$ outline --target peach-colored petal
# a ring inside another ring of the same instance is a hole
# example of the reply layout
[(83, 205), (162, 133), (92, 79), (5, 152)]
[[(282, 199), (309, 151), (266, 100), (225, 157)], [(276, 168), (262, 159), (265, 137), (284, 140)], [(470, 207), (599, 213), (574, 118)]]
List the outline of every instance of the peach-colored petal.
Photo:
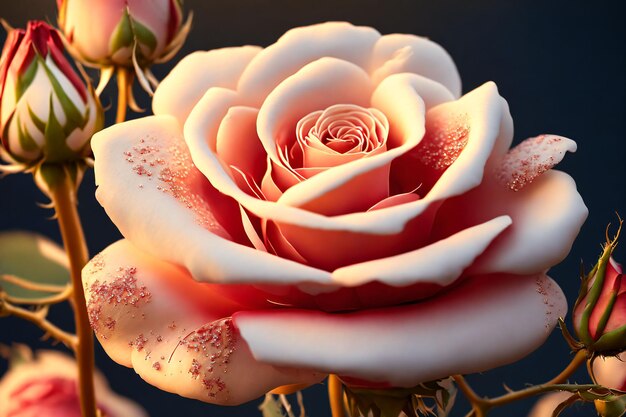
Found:
[(563, 402), (570, 398), (573, 394), (569, 392), (561, 391), (542, 396), (540, 400), (538, 400), (529, 413), (528, 417), (553, 417), (553, 413), (556, 408)]
[[(237, 93), (230, 90), (216, 88), (210, 89), (194, 108), (185, 125), (185, 137), (195, 164), (219, 191), (232, 197), (256, 216), (301, 228), (310, 228), (318, 231), (341, 232), (349, 231), (356, 233), (386, 235), (398, 234), (406, 228), (407, 223), (426, 212), (432, 203), (467, 191), (481, 182), (485, 162), (495, 149), (507, 148), (511, 138), (508, 131), (500, 131), (506, 108), (504, 100), (498, 95), (495, 85), (488, 83), (452, 103), (443, 103), (438, 111), (467, 114), (467, 122), (471, 129), (466, 150), (445, 173), (449, 178), (437, 188), (436, 194), (432, 191), (419, 201), (374, 211), (330, 217), (320, 215), (288, 205), (259, 200), (243, 192), (224, 169), (211, 149), (221, 119), (226, 114), (228, 107), (239, 104)], [(364, 166), (361, 160), (335, 168), (338, 175), (329, 174), (333, 169), (322, 172), (308, 180), (290, 188), (295, 191), (303, 184), (317, 182), (316, 187), (310, 186), (314, 196), (325, 193), (362, 171), (368, 171), (386, 163), (393, 155), (394, 149), (371, 159), (379, 158), (373, 164), (366, 161)], [(394, 114), (403, 115), (402, 133), (406, 133), (408, 142), (419, 140), (421, 129), (410, 112), (396, 108)], [(403, 84), (399, 85), (405, 97), (416, 97), (415, 89), (424, 85), (416, 80), (409, 85)], [(293, 198), (298, 197), (304, 202), (312, 199), (302, 190), (293, 192)], [(388, 86), (387, 99), (391, 107), (394, 89)], [(391, 124), (393, 116), (385, 112)], [(406, 103), (415, 106), (415, 102), (407, 99)], [(353, 174), (345, 178), (346, 170)]]
[(191, 163), (177, 121), (171, 116), (153, 116), (116, 125), (97, 134), (92, 143), (96, 161), (97, 197), (124, 236), (146, 251), (188, 268), (196, 279), (201, 281), (252, 282), (331, 282), (329, 273), (276, 257), (245, 245), (229, 241), (229, 237), (238, 242), (245, 234), (237, 204), (217, 192), (196, 169)]
[(500, 181), (514, 191), (518, 191), (527, 185), (544, 172), (550, 169), (559, 163), (564, 157), (567, 152), (575, 152), (577, 148), (576, 143), (570, 139), (554, 135), (540, 135), (525, 140), (509, 151), (501, 160), (495, 174)]
[(235, 106), (230, 108), (221, 123), (217, 134), (216, 151), (221, 160), (227, 165), (236, 167), (253, 178), (259, 185), (266, 168), (265, 163), (266, 155), (256, 133), (256, 121), (258, 110), (253, 108), (242, 106)]
[(380, 34), (372, 28), (354, 26), (346, 22), (328, 22), (289, 30), (274, 44), (266, 48), (251, 62), (242, 75), (237, 88), (246, 99), (248, 105), (260, 106), (263, 101), (276, 86), (306, 65), (321, 58), (328, 57), (341, 59), (352, 63), (363, 68), (367, 66), (373, 45), (380, 38)]
[(280, 368), (258, 362), (252, 356), (245, 342), (239, 335), (230, 318), (231, 313), (247, 306), (228, 299), (223, 294), (221, 285), (198, 283), (184, 270), (153, 257), (137, 249), (125, 239), (110, 246), (87, 265), (83, 272), (83, 276), (90, 320), (101, 343), (111, 358), (123, 365), (131, 367), (145, 380), (161, 389), (187, 397), (218, 404), (237, 404), (251, 400), (280, 385), (299, 383), (313, 383), (324, 377), (314, 372)]
[(491, 275), (472, 278), (449, 292), (420, 303), (400, 307), (340, 314), (332, 314), (303, 310), (250, 311), (236, 313), (232, 319), (257, 360), (282, 366), (303, 367), (376, 382), (385, 382), (397, 387), (411, 387), (419, 383), (456, 374), (477, 372), (513, 362), (528, 354), (542, 344), (556, 324), (556, 319), (566, 313), (566, 300), (558, 286), (544, 275), (522, 276)]
[(212, 87), (235, 88), (242, 72), (253, 58), (262, 49), (255, 46), (244, 46), (240, 47), (225, 48), (208, 51), (199, 51), (189, 54), (178, 63), (166, 78), (162, 80), (155, 92), (152, 103), (153, 112), (157, 115), (169, 114), (175, 116), (182, 127), (185, 120), (193, 107), (207, 90)]
[(393, 34), (384, 36), (378, 40), (374, 48), (370, 66), (370, 72), (376, 84), (392, 74), (401, 73), (415, 73), (443, 84), (457, 99), (461, 94), (461, 80), (454, 62), (447, 52), (439, 45), (423, 37), (407, 34)]
[(393, 286), (404, 286), (414, 284), (418, 282), (430, 282), (444, 287), (453, 283), (463, 272), (489, 245), (500, 234), (511, 225), (511, 219), (507, 216), (501, 216), (478, 226), (463, 230), (451, 236), (419, 249), (391, 257), (369, 261), (344, 267), (333, 271), (332, 277), (334, 282), (340, 283), (344, 286), (355, 286), (374, 281), (378, 281)]
[(524, 274), (549, 268), (562, 260), (567, 254), (588, 212), (572, 178), (568, 175), (558, 171), (550, 170), (539, 177), (531, 184), (516, 193), (491, 176), (479, 187), (458, 198), (447, 201), (440, 210), (439, 217), (435, 224), (434, 236), (447, 236), (451, 233), (500, 215), (507, 214), (513, 219), (513, 225), (501, 235), (471, 269), (479, 273), (502, 272)]

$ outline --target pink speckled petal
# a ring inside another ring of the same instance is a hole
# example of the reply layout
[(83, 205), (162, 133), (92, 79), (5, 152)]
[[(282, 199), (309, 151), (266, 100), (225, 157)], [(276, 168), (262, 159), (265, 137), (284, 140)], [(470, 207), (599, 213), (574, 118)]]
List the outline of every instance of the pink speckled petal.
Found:
[(337, 58), (354, 64), (361, 67), (366, 68), (373, 46), (381, 36), (374, 28), (354, 26), (346, 22), (329, 22), (289, 30), (274, 44), (266, 48), (251, 62), (242, 75), (237, 88), (245, 99), (247, 105), (260, 106), (269, 93), (280, 83), (309, 63), (325, 57)]
[(166, 78), (162, 80), (155, 92), (152, 103), (154, 114), (159, 115), (169, 114), (175, 116), (182, 127), (186, 118), (193, 107), (207, 90), (212, 87), (235, 88), (242, 72), (254, 56), (258, 54), (261, 48), (254, 46), (245, 46), (243, 47), (224, 48), (208, 51), (199, 51), (189, 54), (178, 63)]
[[(111, 358), (121, 364), (133, 368), (143, 379), (161, 389), (187, 397), (218, 404), (239, 404), (256, 398), (269, 390), (281, 385), (296, 383), (315, 383), (324, 377), (309, 371), (300, 371), (276, 367), (258, 362), (253, 358), (246, 344), (232, 324), (231, 314), (242, 308), (254, 308), (247, 302), (239, 303), (226, 298), (223, 294), (231, 287), (196, 282), (185, 270), (157, 259), (139, 250), (128, 241), (122, 240), (110, 246), (87, 265), (82, 272), (90, 320), (99, 340)], [(263, 300), (259, 300), (256, 307), (260, 308)], [(238, 292), (243, 295), (246, 289), (242, 288)]]
[(518, 191), (536, 179), (539, 175), (557, 165), (564, 157), (567, 152), (575, 152), (577, 147), (576, 143), (570, 139), (559, 136), (546, 134), (535, 137), (529, 138), (525, 140), (513, 148), (503, 157), (499, 165), (496, 169), (496, 176), (502, 183), (514, 191)]
[(439, 45), (426, 38), (408, 34), (389, 34), (379, 39), (374, 47), (370, 65), (370, 72), (376, 84), (392, 74), (401, 73), (415, 73), (431, 79), (442, 84), (457, 98), (461, 96), (461, 80), (457, 69), (450, 55)]
[(513, 362), (527, 355), (543, 343), (555, 325), (558, 317), (564, 315), (567, 309), (565, 297), (555, 282), (543, 275), (521, 276), (492, 275), (472, 278), (449, 292), (420, 303), (400, 307), (339, 314), (331, 314), (304, 310), (250, 311), (236, 313), (232, 319), (257, 360), (281, 366), (302, 367), (402, 387), (410, 387), (419, 383), (460, 373), (464, 374), (482, 371)]
[(96, 160), (95, 167), (98, 199), (122, 234), (144, 250), (187, 268), (197, 280), (215, 282), (308, 282), (330, 283), (329, 273), (283, 259), (238, 243), (246, 240), (238, 205), (233, 201), (218, 193), (196, 169), (191, 162), (177, 120), (171, 116), (152, 116), (116, 125), (95, 135), (92, 144)]
[(513, 219), (513, 225), (504, 232), (472, 267), (472, 272), (479, 273), (502, 272), (526, 274), (549, 268), (564, 259), (588, 214), (588, 210), (577, 191), (573, 179), (567, 174), (554, 170), (550, 170), (539, 177), (531, 184), (516, 193), (492, 177), (488, 178), (481, 186), (458, 198), (447, 201), (439, 211), (441, 221), (436, 219), (434, 236), (447, 236), (451, 233), (500, 215), (507, 214)]

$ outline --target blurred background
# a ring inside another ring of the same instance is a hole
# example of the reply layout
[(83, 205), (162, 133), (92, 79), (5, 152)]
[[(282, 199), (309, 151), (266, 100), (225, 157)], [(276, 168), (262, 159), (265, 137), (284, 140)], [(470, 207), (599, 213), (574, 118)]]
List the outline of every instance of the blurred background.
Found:
[[(193, 30), (182, 51), (171, 62), (152, 68), (161, 80), (178, 60), (190, 51), (248, 44), (269, 45), (291, 27), (331, 20), (347, 20), (356, 24), (372, 26), (384, 34), (398, 32), (426, 36), (441, 44), (455, 59), (463, 81), (463, 91), (467, 92), (489, 80), (496, 81), (502, 96), (508, 100), (515, 123), (515, 142), (543, 133), (553, 133), (572, 138), (578, 142), (578, 152), (567, 156), (558, 168), (573, 175), (591, 213), (568, 258), (549, 273), (563, 288), (571, 305), (576, 298), (579, 281), (578, 274), (581, 259), (590, 268), (599, 254), (607, 223), (616, 221), (615, 211), (626, 217), (626, 177), (625, 82), (626, 34), (624, 1), (535, 0), (508, 2), (493, 0), (438, 0), (233, 0), (226, 1), (184, 0), (185, 10), (194, 12)], [(141, 403), (152, 417), (180, 416), (259, 416), (257, 400), (236, 408), (213, 406), (160, 391), (145, 383), (133, 371), (113, 363), (98, 346), (96, 354), (97, 365), (107, 376), (114, 390)], [(519, 363), (470, 377), (470, 381), (481, 395), (503, 394), (503, 383), (512, 388), (521, 388), (527, 383), (538, 383), (558, 373), (570, 359), (568, 348), (557, 330), (542, 348)], [(53, 212), (37, 205), (46, 201), (27, 175), (13, 175), (0, 180), (0, 231), (21, 229), (36, 231), (60, 242), (57, 224), (49, 219)], [(88, 172), (80, 191), (80, 211), (92, 256), (121, 237), (94, 198), (93, 172)], [(28, 19), (56, 20), (56, 2), (49, 0), (1, 0), (0, 16), (14, 26), (23, 26)], [(0, 319), (0, 343), (23, 342), (37, 348), (49, 348), (49, 342), (40, 341), (41, 331), (32, 325), (9, 318)], [(320, 385), (305, 391), (305, 406), (310, 417), (329, 417), (325, 386)], [(532, 400), (495, 410), (492, 416), (524, 416), (532, 404)], [(54, 307), (50, 318), (68, 329), (72, 327), (69, 308)], [(115, 90), (109, 87), (102, 98), (104, 105), (115, 106)], [(469, 409), (460, 397), (454, 416), (463, 416)], [(143, 107), (150, 109), (148, 96), (137, 89), (136, 96)], [(566, 415), (594, 415), (591, 409), (575, 409)], [(616, 258), (626, 263), (626, 251), (623, 246), (617, 248)], [(107, 111), (107, 125), (111, 124), (114, 110)], [(6, 362), (0, 359), (0, 375), (6, 368)]]

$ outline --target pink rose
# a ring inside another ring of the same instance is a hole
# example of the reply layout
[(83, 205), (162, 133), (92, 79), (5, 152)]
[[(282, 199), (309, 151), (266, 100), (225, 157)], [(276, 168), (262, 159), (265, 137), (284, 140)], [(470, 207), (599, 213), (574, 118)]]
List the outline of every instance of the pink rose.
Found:
[[(42, 351), (37, 354), (36, 360), (24, 363), (11, 368), (0, 381), (0, 417), (81, 417), (78, 393), (77, 372), (76, 362), (65, 355), (54, 351)], [(98, 373), (95, 376), (95, 384), (98, 407), (106, 417), (146, 417), (147, 415), (137, 404), (112, 392), (103, 376)]]
[(149, 383), (184, 396), (222, 404), (241, 404), (279, 385), (318, 382), (328, 373), (338, 374), (349, 384), (406, 387), (452, 374), (481, 371), (515, 361), (541, 345), (567, 307), (564, 295), (544, 271), (565, 257), (587, 213), (570, 176), (549, 169), (576, 145), (568, 139), (547, 135), (529, 139), (509, 152), (513, 130), (507, 104), (490, 82), (460, 98), (460, 76), (448, 54), (437, 44), (414, 35), (380, 35), (375, 29), (342, 23), (328, 23), (291, 30), (266, 49), (250, 46), (193, 53), (180, 62), (155, 92), (152, 116), (110, 127), (95, 137), (97, 197), (126, 239), (111, 245), (85, 268), (83, 276), (93, 328), (112, 359), (134, 369)]
[(181, 0), (57, 0), (59, 12), (59, 26), (64, 33), (76, 56), (85, 62), (91, 64), (108, 66), (115, 65), (132, 67), (133, 63), (131, 59), (134, 46), (137, 45), (137, 58), (141, 67), (160, 59), (167, 60), (183, 44), (177, 37), (182, 27), (182, 13)]

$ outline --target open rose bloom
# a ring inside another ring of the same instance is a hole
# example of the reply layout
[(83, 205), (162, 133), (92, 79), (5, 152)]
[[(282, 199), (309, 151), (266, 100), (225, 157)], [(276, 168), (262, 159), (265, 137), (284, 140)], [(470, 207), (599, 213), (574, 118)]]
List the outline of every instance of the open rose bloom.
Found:
[(250, 46), (193, 53), (181, 61), (157, 89), (153, 104), (155, 115), (113, 126), (94, 137), (98, 199), (126, 239), (107, 248), (84, 269), (83, 276), (92, 325), (106, 351), (117, 362), (134, 368), (146, 381), (168, 391), (214, 403), (235, 404), (250, 400), (280, 385), (316, 383), (332, 372), (351, 385), (404, 388), (452, 374), (482, 371), (520, 359), (540, 345), (566, 310), (564, 295), (544, 271), (564, 258), (587, 213), (571, 177), (550, 168), (576, 146), (571, 140), (549, 135), (534, 137), (509, 151), (514, 131), (508, 105), (491, 82), (461, 97), (460, 80), (453, 61), (439, 45), (414, 35), (381, 35), (374, 29), (342, 23), (329, 23), (291, 30), (267, 49)]

